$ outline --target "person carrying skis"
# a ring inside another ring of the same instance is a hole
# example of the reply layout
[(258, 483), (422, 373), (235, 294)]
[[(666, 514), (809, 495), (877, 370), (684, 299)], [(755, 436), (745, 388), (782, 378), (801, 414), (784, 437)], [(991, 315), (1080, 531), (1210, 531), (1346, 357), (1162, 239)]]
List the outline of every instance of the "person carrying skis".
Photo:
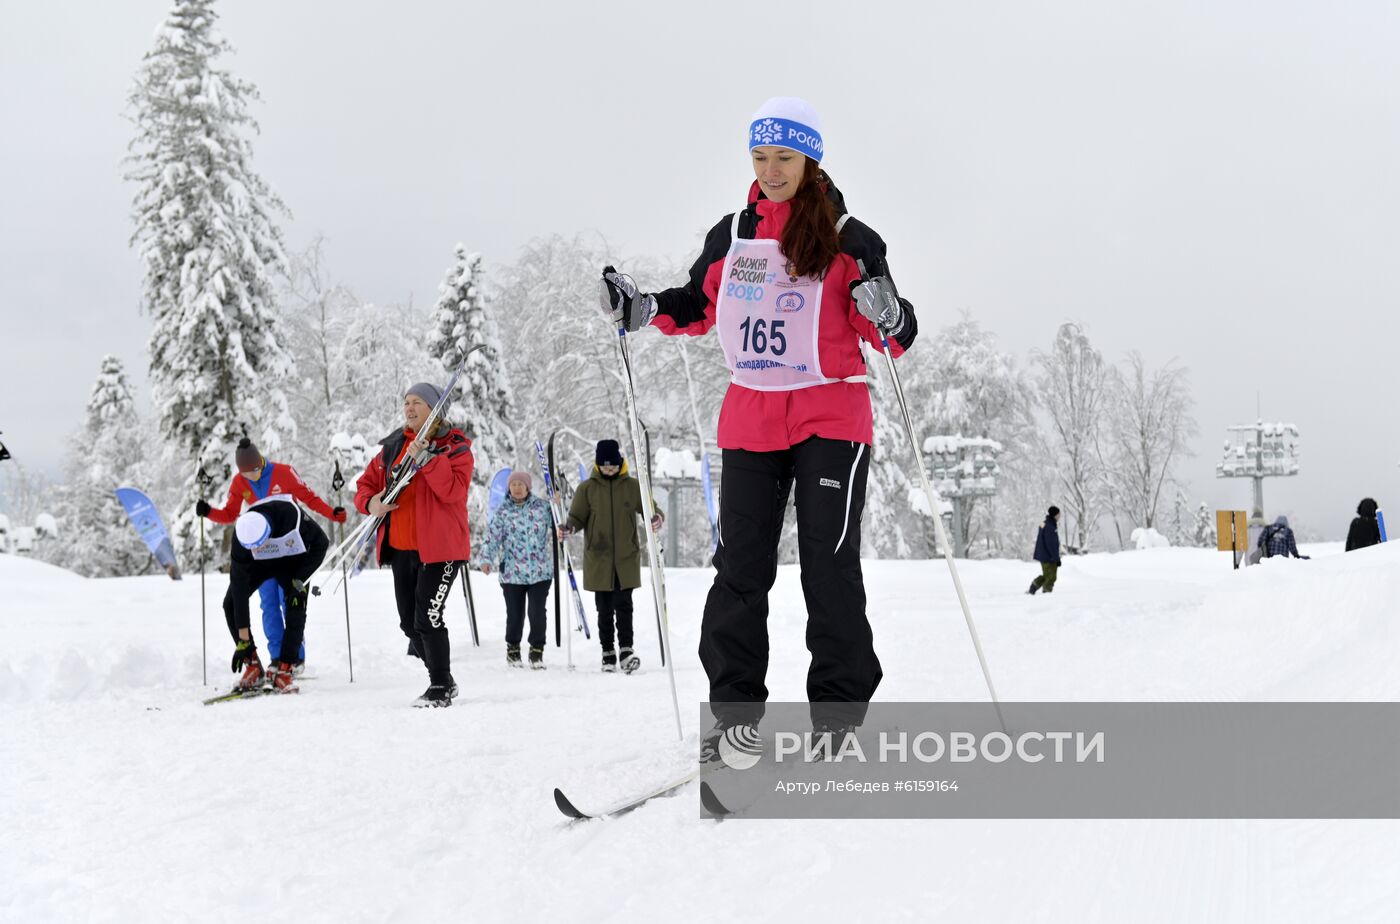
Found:
[(1275, 522), (1261, 531), (1256, 544), (1263, 558), (1292, 556), (1301, 559), (1306, 559), (1310, 556), (1303, 556), (1299, 553), (1293, 531), (1289, 525), (1287, 517), (1280, 515)]
[[(429, 672), (430, 685), (414, 705), (433, 707), (450, 706), (458, 691), (450, 667), (450, 641), (443, 611), (453, 582), (470, 557), (470, 538), (466, 505), (473, 467), (470, 439), (446, 420), (438, 419), (430, 433), (418, 432), (442, 397), (436, 385), (419, 382), (408, 389), (403, 398), (404, 425), (381, 440), (382, 450), (372, 458), (358, 481), (355, 505), (360, 512), (384, 518), (375, 541), (377, 561), (392, 568), (400, 628), (409, 641), (409, 653), (422, 659)], [(419, 469), (393, 503), (381, 502), (391, 473), (404, 464)]]
[(235, 542), (231, 545), (229, 586), (223, 603), (227, 624), (236, 646), (230, 668), (241, 675), (234, 689), (254, 690), (264, 682), (264, 672), (250, 629), (248, 600), (254, 590), (271, 581), (279, 587), (285, 604), (286, 622), (281, 657), (270, 657), (268, 675), (273, 693), (297, 693), (290, 654), (299, 648), (304, 634), (309, 581), (324, 559), (330, 543), (325, 533), (288, 494), (274, 494), (252, 504), (235, 522)]
[[(603, 671), (633, 673), (640, 665), (640, 659), (634, 652), (632, 591), (641, 585), (641, 549), (636, 522), (645, 514), (639, 481), (629, 474), (617, 440), (605, 439), (598, 442), (595, 451), (595, 465), (589, 477), (576, 490), (564, 525), (559, 528), (559, 538), (566, 539), (579, 530), (585, 533), (584, 590), (594, 591)], [(658, 532), (665, 517), (658, 510), (650, 526)]]
[(1052, 593), (1056, 582), (1058, 569), (1061, 563), (1059, 538), (1057, 528), (1060, 509), (1053, 505), (1048, 508), (1046, 518), (1039, 527), (1033, 556), (1034, 560), (1041, 563), (1042, 573), (1032, 581), (1027, 593), (1033, 595), (1042, 588), (1046, 594)]
[(547, 625), (545, 602), (552, 579), (551, 511), (547, 501), (531, 493), (532, 478), (528, 472), (517, 470), (509, 474), (507, 498), (496, 511), (489, 524), (486, 542), (479, 555), (479, 568), (485, 575), (496, 569), (505, 599), (507, 662), (510, 667), (522, 667), (520, 645), (528, 603), (529, 631), (529, 664), (532, 669), (542, 669)]
[(1351, 523), (1345, 545), (1346, 552), (1379, 544), (1381, 540), (1377, 515), (1379, 508), (1378, 503), (1372, 498), (1363, 498), (1357, 508), (1357, 515)]
[[(197, 515), (225, 525), (234, 523), (246, 506), (273, 495), (288, 495), (333, 522), (342, 523), (346, 520), (345, 508), (331, 506), (309, 487), (291, 465), (267, 461), (249, 438), (243, 437), (235, 450), (236, 473), (231, 480), (225, 505), (216, 509), (201, 498), (196, 504)], [(269, 658), (279, 660), (285, 629), (285, 598), (277, 580), (266, 580), (258, 589)], [(305, 664), (305, 647), (302, 642), (291, 660), (296, 672), (300, 676)]]
[[(764, 102), (749, 124), (748, 147), (755, 176), (744, 207), (713, 225), (685, 285), (651, 294), (640, 293), (631, 279), (606, 267), (604, 277), (613, 319), (633, 332), (649, 324), (667, 335), (701, 335), (715, 327), (732, 377), (720, 412), (717, 440), (723, 458), (715, 580), (705, 603), (699, 648), (719, 731), (728, 724), (753, 721), (753, 706), (725, 709), (725, 703), (753, 704), (767, 701), (768, 595), (776, 577), (777, 553), (788, 496), (795, 492), (801, 581), (807, 609), (808, 697), (813, 702), (865, 704), (883, 677), (867, 615), (860, 555), (860, 525), (874, 432), (863, 344), (879, 350), (886, 335), (895, 357), (911, 346), (918, 330), (912, 305), (898, 295), (885, 257), (886, 245), (875, 231), (848, 213), (840, 192), (820, 164), (825, 153), (820, 118), (805, 100), (779, 97)], [(840, 711), (843, 727), (861, 723), (864, 705)]]

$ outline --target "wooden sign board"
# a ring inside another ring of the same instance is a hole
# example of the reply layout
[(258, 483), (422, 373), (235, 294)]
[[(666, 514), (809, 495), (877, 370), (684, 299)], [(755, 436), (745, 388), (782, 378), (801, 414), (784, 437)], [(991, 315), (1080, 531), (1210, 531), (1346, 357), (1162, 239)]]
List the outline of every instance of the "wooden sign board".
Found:
[(1237, 511), (1217, 510), (1216, 514), (1217, 526), (1217, 550), (1222, 551), (1248, 551), (1248, 516), (1246, 511)]

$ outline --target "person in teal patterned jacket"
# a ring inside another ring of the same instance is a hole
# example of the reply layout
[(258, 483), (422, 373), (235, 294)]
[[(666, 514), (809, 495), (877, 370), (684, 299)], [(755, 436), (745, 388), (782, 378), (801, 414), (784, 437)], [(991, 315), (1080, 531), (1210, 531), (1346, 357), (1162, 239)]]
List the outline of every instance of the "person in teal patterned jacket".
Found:
[(513, 667), (522, 667), (520, 645), (527, 608), (529, 621), (529, 662), (532, 669), (544, 669), (543, 656), (547, 628), (545, 603), (552, 577), (551, 516), (548, 502), (531, 493), (531, 477), (527, 471), (513, 471), (508, 482), (508, 498), (500, 505), (490, 522), (486, 542), (479, 556), (479, 569), (486, 574), (497, 571), (505, 600), (507, 617), (506, 624), (507, 663)]

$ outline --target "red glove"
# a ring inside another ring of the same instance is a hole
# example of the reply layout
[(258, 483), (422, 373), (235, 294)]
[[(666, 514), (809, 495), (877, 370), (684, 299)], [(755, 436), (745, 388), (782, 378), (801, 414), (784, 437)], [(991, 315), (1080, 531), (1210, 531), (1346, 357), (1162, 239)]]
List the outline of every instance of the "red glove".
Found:
[(337, 523), (342, 523), (346, 522), (347, 516), (346, 508), (338, 506), (333, 509), (332, 520)]

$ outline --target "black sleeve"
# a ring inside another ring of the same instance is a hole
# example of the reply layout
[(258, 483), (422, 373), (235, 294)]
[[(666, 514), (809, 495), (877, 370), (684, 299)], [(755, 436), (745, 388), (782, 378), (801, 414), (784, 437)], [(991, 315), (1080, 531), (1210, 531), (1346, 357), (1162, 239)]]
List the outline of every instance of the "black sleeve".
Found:
[[(886, 244), (876, 231), (853, 217), (847, 219), (841, 230), (840, 237), (842, 251), (863, 264), (869, 277), (885, 276), (898, 293), (886, 259)], [(904, 349), (909, 349), (917, 335), (918, 325), (913, 305), (904, 297), (898, 296), (905, 313), (904, 328), (893, 338)]]
[(308, 517), (303, 517), (300, 529), (303, 541), (307, 549), (306, 553), (300, 556), (295, 575), (297, 579), (306, 582), (315, 574), (323, 562), (329, 548), (329, 539), (326, 533), (313, 521)]
[(730, 247), (732, 215), (722, 218), (708, 233), (701, 254), (690, 268), (688, 281), (684, 285), (653, 293), (657, 301), (659, 315), (664, 315), (671, 319), (677, 327), (685, 327), (704, 318), (709, 299), (704, 292), (703, 285), (710, 266), (715, 262), (724, 258)]

